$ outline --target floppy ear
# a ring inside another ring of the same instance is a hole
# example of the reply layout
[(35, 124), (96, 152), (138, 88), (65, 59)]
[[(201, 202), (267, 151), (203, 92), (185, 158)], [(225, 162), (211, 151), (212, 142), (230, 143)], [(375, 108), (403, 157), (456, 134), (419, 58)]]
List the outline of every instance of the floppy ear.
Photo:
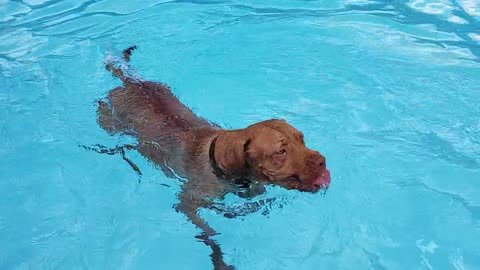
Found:
[(248, 169), (247, 154), (248, 146), (252, 139), (248, 131), (244, 130), (235, 130), (231, 131), (226, 131), (219, 135), (217, 139), (216, 146), (215, 154), (217, 161), (221, 166), (225, 170), (230, 174), (242, 174), (246, 173)]

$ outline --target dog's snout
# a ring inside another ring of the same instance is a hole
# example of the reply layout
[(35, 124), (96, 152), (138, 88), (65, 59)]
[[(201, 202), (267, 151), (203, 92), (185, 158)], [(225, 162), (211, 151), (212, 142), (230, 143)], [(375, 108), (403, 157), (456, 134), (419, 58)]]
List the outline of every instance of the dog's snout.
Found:
[(325, 165), (325, 157), (321, 155), (320, 156), (319, 158), (318, 158), (316, 166), (319, 167), (325, 167), (326, 163)]
[(309, 157), (309, 164), (314, 167), (325, 167), (325, 157), (320, 154), (318, 152)]

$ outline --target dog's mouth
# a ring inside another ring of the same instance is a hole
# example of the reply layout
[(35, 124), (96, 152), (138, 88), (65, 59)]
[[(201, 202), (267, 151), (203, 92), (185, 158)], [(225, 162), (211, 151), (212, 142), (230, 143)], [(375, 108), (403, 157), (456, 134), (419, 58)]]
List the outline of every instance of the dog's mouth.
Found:
[(310, 192), (315, 193), (321, 190), (327, 190), (330, 184), (331, 180), (330, 176), (330, 172), (328, 169), (324, 169), (320, 175), (312, 180), (308, 181), (306, 180), (302, 180), (297, 177), (291, 177), (286, 183), (282, 185), (288, 189), (295, 189), (304, 192)]
[(331, 181), (330, 175), (330, 171), (327, 169), (326, 168), (318, 178), (314, 180), (313, 185), (319, 187), (319, 189), (328, 189), (329, 185)]
[(306, 192), (310, 192), (315, 193), (321, 190), (327, 190), (330, 184), (331, 179), (330, 177), (330, 173), (328, 169), (324, 169), (322, 173), (316, 178), (312, 181), (308, 183), (303, 183), (299, 185), (298, 190)]

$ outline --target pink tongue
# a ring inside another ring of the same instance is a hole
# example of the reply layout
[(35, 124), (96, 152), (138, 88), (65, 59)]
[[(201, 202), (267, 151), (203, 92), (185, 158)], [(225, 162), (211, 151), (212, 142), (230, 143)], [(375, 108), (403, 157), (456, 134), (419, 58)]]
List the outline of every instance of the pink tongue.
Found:
[(325, 169), (324, 173), (314, 181), (314, 184), (320, 186), (324, 186), (322, 187), (328, 188), (329, 185), (331, 180), (330, 177), (330, 173), (328, 169)]

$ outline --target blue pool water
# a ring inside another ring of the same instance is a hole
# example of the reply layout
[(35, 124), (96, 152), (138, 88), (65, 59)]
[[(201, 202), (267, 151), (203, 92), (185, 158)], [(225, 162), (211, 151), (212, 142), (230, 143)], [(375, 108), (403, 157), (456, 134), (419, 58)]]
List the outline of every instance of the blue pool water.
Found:
[[(125, 1), (101, 0), (0, 0), (0, 269), (212, 269), (209, 248), (194, 238), (200, 231), (173, 209), (181, 183), (169, 178), (133, 150), (127, 154), (144, 172), (141, 183), (133, 170), (118, 156), (99, 155), (78, 146), (100, 144), (112, 147), (133, 140), (126, 137), (110, 137), (96, 123), (95, 101), (121, 82), (103, 69), (105, 56), (135, 44), (139, 46), (132, 59), (132, 64), (142, 78), (167, 82), (179, 97), (198, 114), (227, 128), (239, 128), (267, 118), (284, 118), (305, 133), (307, 144), (326, 155), (333, 182), (327, 194), (304, 194), (273, 187), (258, 199), (276, 197), (282, 202), (242, 218), (228, 219), (214, 212), (202, 210), (201, 214), (220, 234), (214, 237), (222, 247), (227, 262), (243, 269), (480, 269), (480, 2), (473, 0), (419, 0), (405, 1), (329, 0), (307, 1), (221, 0)], [(232, 207), (246, 201), (229, 195), (224, 202)]]

